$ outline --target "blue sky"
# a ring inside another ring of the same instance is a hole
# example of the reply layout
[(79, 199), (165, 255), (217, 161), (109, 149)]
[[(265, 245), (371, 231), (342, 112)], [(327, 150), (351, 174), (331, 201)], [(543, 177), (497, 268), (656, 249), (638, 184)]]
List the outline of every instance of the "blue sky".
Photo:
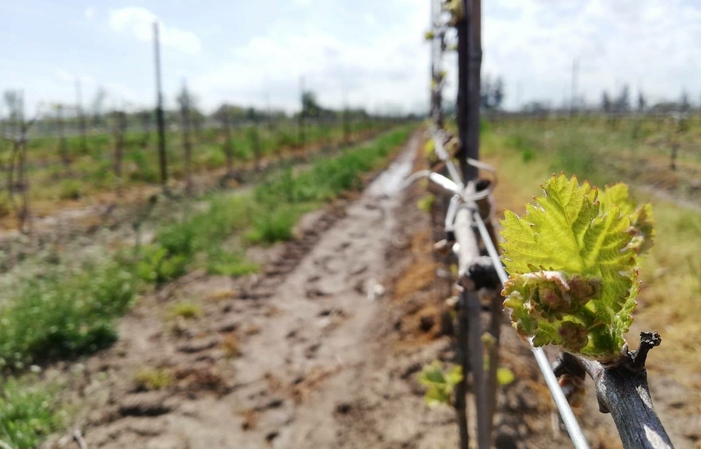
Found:
[[(364, 104), (373, 109), (401, 108), (416, 110), (428, 102), (428, 47), (421, 37), (428, 26), (429, 0), (329, 0), (133, 1), (27, 1), (5, 0), (0, 5), (2, 51), (0, 55), (0, 89), (23, 88), (30, 108), (38, 103), (75, 102), (75, 80), (80, 78), (86, 106), (100, 85), (109, 92), (107, 105), (138, 107), (152, 104), (154, 96), (150, 25), (155, 19), (161, 23), (164, 89), (170, 104), (185, 78), (203, 107), (210, 109), (224, 101), (241, 104), (271, 105), (293, 110), (298, 102), (299, 78), (304, 74), (306, 86), (316, 91), (322, 103), (334, 106), (342, 104), (344, 90), (352, 104)], [(701, 2), (690, 0), (484, 0), (484, 72), (505, 77), (508, 107), (514, 107), (518, 96), (521, 102), (539, 99), (559, 104), (569, 97), (572, 59), (580, 60), (579, 94), (597, 103), (604, 88), (611, 91), (627, 82), (635, 92), (639, 86), (653, 99), (676, 99), (685, 88), (697, 104), (701, 99), (698, 77), (701, 72)], [(452, 75), (446, 94), (452, 97), (456, 81)], [(448, 57), (447, 70), (452, 71), (454, 61)]]

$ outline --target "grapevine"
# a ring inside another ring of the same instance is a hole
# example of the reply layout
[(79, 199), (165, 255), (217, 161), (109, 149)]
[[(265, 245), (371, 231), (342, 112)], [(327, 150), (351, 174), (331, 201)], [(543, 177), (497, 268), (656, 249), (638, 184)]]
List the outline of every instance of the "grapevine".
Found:
[(600, 191), (586, 182), (579, 184), (576, 177), (568, 178), (563, 174), (551, 178), (541, 185), (544, 195), (535, 198), (535, 204), (528, 204), (523, 218), (508, 210), (502, 223), (504, 238), (502, 260), (510, 275), (503, 291), (505, 308), (510, 309), (512, 324), (523, 338), (530, 338), (535, 346), (553, 344), (572, 354), (581, 355), (605, 363), (610, 363), (621, 357), (626, 344), (623, 336), (630, 327), (639, 289), (638, 257), (651, 247), (654, 235), (651, 205), (639, 205), (630, 196), (626, 184), (615, 184)]

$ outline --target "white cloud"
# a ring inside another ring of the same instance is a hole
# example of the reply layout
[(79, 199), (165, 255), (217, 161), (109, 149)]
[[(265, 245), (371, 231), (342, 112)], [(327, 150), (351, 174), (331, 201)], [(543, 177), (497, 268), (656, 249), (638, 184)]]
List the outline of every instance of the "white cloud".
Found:
[[(109, 106), (122, 107), (129, 104), (139, 104), (143, 102), (143, 97), (134, 89), (121, 82), (98, 80), (98, 78), (90, 73), (72, 73), (61, 67), (56, 67), (56, 79), (60, 82), (52, 89), (64, 92), (69, 92), (72, 96), (76, 87), (76, 82), (80, 80), (80, 85), (82, 92), (83, 101), (85, 105), (89, 104), (100, 89), (105, 89), (112, 102), (117, 102)], [(70, 100), (75, 98), (69, 96)]]
[(556, 105), (569, 101), (573, 59), (578, 59), (580, 68), (577, 93), (585, 96), (590, 105), (599, 103), (603, 89), (612, 92), (627, 83), (636, 95), (641, 87), (650, 100), (677, 99), (684, 88), (698, 95), (696, 78), (701, 68), (701, 29), (697, 26), (701, 21), (701, 8), (681, 0), (671, 0), (663, 5), (655, 0), (612, 2), (605, 0), (554, 3), (544, 0), (498, 0), (487, 5), (484, 14), (484, 72), (503, 75), (507, 82), (507, 104), (514, 108), (517, 82), (523, 87), (522, 102), (545, 99)]
[(84, 11), (84, 16), (88, 21), (92, 21), (95, 17), (95, 9), (92, 7), (87, 7)]
[[(335, 107), (342, 103), (344, 88), (352, 104), (380, 105), (399, 103), (409, 110), (428, 103), (429, 48), (421, 38), (429, 23), (428, 0), (261, 0), (227, 8), (210, 0), (173, 9), (160, 29), (165, 58), (164, 89), (170, 101), (184, 77), (202, 98), (203, 106), (212, 107), (223, 101), (265, 105), (269, 93), (271, 105), (298, 108), (299, 75), (305, 74), (307, 87), (316, 91), (322, 104)], [(701, 9), (699, 0), (587, 0), (485, 0), (483, 12), (484, 75), (501, 75), (505, 77), (507, 106), (516, 107), (517, 85), (521, 85), (521, 102), (545, 99), (556, 105), (569, 100), (572, 60), (578, 58), (580, 67), (578, 91), (592, 104), (600, 102), (601, 92), (629, 83), (633, 98), (641, 86), (651, 102), (678, 98), (683, 88), (688, 90), (691, 99), (698, 105), (701, 92), (698, 76), (701, 71)], [(100, 39), (103, 31), (126, 40), (143, 43), (141, 54), (128, 54), (130, 65), (150, 60), (152, 23), (160, 19), (151, 10), (133, 6), (111, 10), (94, 1), (82, 3), (78, 10), (58, 19), (50, 10), (11, 5), (8, 20), (16, 21), (26, 35), (17, 36), (18, 43), (31, 43), (32, 23), (36, 22), (61, 38), (61, 44), (72, 45), (78, 57), (67, 59), (45, 47), (40, 58), (30, 57), (32, 51), (0, 54), (0, 85), (24, 87), (29, 98), (73, 101), (75, 77), (82, 78), (86, 99), (96, 86), (83, 72), (90, 71), (120, 101), (153, 102), (153, 76), (150, 64), (137, 72), (124, 69), (123, 42)], [(455, 55), (451, 52), (444, 62), (449, 84), (445, 92), (446, 103), (455, 101), (456, 73)], [(104, 23), (106, 29), (65, 27), (73, 14), (85, 24)], [(229, 19), (234, 8), (248, 23), (235, 27)], [(197, 58), (177, 56), (198, 54)]]
[(359, 12), (357, 20), (365, 23), (365, 27), (356, 31), (361, 37), (349, 38), (329, 27), (324, 30), (322, 21), (312, 17), (302, 23), (295, 23), (281, 18), (272, 23), (267, 31), (249, 39), (246, 44), (233, 48), (228, 62), (213, 66), (191, 79), (193, 88), (203, 93), (203, 98), (219, 101), (225, 99), (242, 103), (264, 105), (269, 94), (272, 103), (293, 110), (299, 107), (299, 77), (304, 75), (306, 87), (316, 92), (322, 104), (332, 107), (342, 106), (345, 90), (351, 104), (375, 108), (400, 104), (406, 110), (417, 110), (417, 104), (426, 105), (428, 97), (428, 48), (422, 41), (428, 7), (411, 8), (422, 0), (395, 0), (404, 5), (403, 13), (395, 14), (388, 26), (374, 27), (367, 23), (367, 17), (377, 13)]
[(59, 81), (69, 83), (74, 83), (79, 80), (83, 85), (88, 85), (93, 86), (97, 85), (97, 78), (93, 75), (89, 73), (72, 73), (60, 67), (56, 68), (56, 76)]
[(109, 25), (113, 30), (130, 34), (137, 39), (143, 42), (151, 42), (153, 38), (153, 23), (158, 21), (160, 42), (164, 46), (173, 48), (187, 54), (196, 54), (200, 52), (201, 48), (200, 40), (196, 34), (176, 28), (167, 26), (154, 14), (145, 8), (137, 7), (127, 7), (123, 8), (110, 10), (109, 17)]

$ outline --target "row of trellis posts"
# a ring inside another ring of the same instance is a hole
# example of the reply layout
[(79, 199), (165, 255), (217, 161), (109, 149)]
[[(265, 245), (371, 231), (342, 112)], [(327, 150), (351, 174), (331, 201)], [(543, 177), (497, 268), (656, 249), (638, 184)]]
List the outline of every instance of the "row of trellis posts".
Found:
[[(6, 178), (5, 185), (11, 210), (16, 215), (19, 231), (31, 232), (32, 224), (29, 201), (30, 195), (28, 172), (34, 167), (28, 166), (28, 142), (35, 137), (57, 137), (59, 153), (66, 177), (72, 176), (67, 140), (70, 130), (64, 115), (65, 109), (63, 105), (53, 105), (55, 116), (52, 126), (47, 128), (47, 117), (41, 105), (34, 118), (26, 121), (23, 91), (7, 91), (14, 95), (14, 104), (7, 119), (0, 120), (0, 141), (9, 142), (9, 152), (0, 163), (0, 173)], [(168, 189), (169, 173), (166, 146), (167, 121), (163, 101), (160, 53), (159, 24), (153, 23), (153, 41), (155, 76), (156, 104), (155, 109), (159, 180), (164, 190)], [(178, 98), (180, 125), (184, 155), (184, 172), (186, 194), (192, 192), (193, 131), (201, 131), (202, 121), (195, 127), (192, 98), (185, 83)], [(125, 111), (116, 109), (112, 112), (114, 124), (109, 129), (114, 141), (114, 173), (117, 178), (122, 178), (122, 162), (125, 152), (125, 143), (129, 117)], [(234, 152), (231, 129), (236, 126), (228, 111), (216, 118), (224, 134), (224, 145), (226, 172), (226, 179), (234, 179)], [(300, 96), (302, 108), (298, 116), (298, 145), (303, 148), (305, 144), (305, 128), (316, 124), (324, 129), (322, 140), (328, 139), (328, 128), (331, 123), (328, 118), (308, 116), (304, 102), (305, 90), (302, 81)], [(81, 104), (80, 81), (76, 84), (78, 101), (74, 111), (77, 129), (71, 130), (80, 137), (80, 152), (88, 153), (88, 125)], [(249, 136), (255, 159), (256, 170), (261, 169), (261, 140), (258, 130), (260, 118), (256, 116), (252, 121)], [(351, 142), (351, 122), (353, 118), (346, 103), (339, 118), (341, 123), (343, 145)], [(148, 145), (152, 134), (151, 123), (152, 115), (146, 110), (138, 114), (143, 128), (142, 148)], [(384, 117), (368, 115), (364, 118), (369, 129)], [(275, 125), (272, 114), (269, 110), (268, 124), (272, 130)], [(91, 130), (91, 134), (105, 133), (105, 128)], [(29, 133), (43, 127), (34, 135)]]
[[(458, 264), (458, 287), (460, 294), (457, 304), (457, 323), (455, 327), (455, 343), (456, 363), (462, 367), (462, 380), (455, 388), (454, 406), (456, 411), (460, 437), (460, 449), (469, 449), (470, 443), (467, 411), (468, 375), (472, 378), (476, 429), (475, 448), (486, 449), (492, 447), (492, 429), (497, 400), (497, 375), (500, 329), (503, 319), (502, 299), (499, 292), (507, 277), (498, 256), (490, 195), (496, 180), (478, 179), (479, 168), (490, 170), (485, 164), (479, 162), (480, 78), (482, 54), (481, 37), (481, 0), (431, 0), (431, 6), (431, 99), (432, 137), (436, 156), (440, 161), (428, 176), (446, 196), (445, 239), (437, 245), (456, 253)], [(611, 413), (625, 448), (671, 448), (672, 444), (651, 405), (644, 365), (647, 352), (661, 341), (655, 332), (641, 334), (640, 349), (625, 354), (618, 366), (611, 367), (563, 353), (553, 367), (542, 350), (528, 342), (575, 448), (582, 449), (589, 446), (558, 381), (564, 376), (581, 383), (586, 373), (595, 381), (600, 411)], [(457, 110), (457, 141), (444, 131), (441, 92), (445, 76), (441, 65), (443, 53), (446, 49), (446, 34), (453, 26), (457, 35), (458, 77)], [(487, 332), (483, 333), (482, 313), (485, 309), (490, 314)], [(483, 298), (489, 298), (489, 306), (483, 306)], [(458, 160), (458, 168), (454, 165), (453, 158)], [(485, 370), (485, 354), (489, 359)]]

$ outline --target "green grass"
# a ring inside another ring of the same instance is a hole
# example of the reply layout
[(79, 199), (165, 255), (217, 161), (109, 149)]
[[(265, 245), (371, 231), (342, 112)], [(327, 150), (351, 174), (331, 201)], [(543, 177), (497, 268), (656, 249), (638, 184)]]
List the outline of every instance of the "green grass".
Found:
[(72, 179), (65, 179), (59, 183), (58, 188), (59, 189), (58, 193), (59, 199), (66, 200), (70, 199), (75, 200), (79, 199), (82, 195), (81, 187), (81, 183), (79, 181)]
[(37, 447), (44, 438), (61, 427), (63, 420), (63, 415), (60, 411), (58, 402), (52, 390), (29, 382), (10, 378), (0, 383), (0, 440), (14, 449), (29, 449)]
[(45, 362), (61, 358), (71, 358), (107, 347), (116, 340), (117, 335), (112, 322), (114, 317), (122, 315), (136, 296), (135, 280), (129, 269), (115, 262), (111, 262), (100, 266), (84, 267), (81, 273), (67, 273), (59, 268), (48, 268), (41, 278), (28, 279), (17, 289), (16, 296), (7, 299), (0, 310), (0, 368), (12, 371), (22, 370), (32, 364)]
[(229, 251), (219, 248), (213, 250), (208, 254), (207, 263), (207, 270), (209, 274), (229, 276), (236, 277), (258, 272), (260, 268), (258, 264), (247, 260), (243, 254), (235, 251)]
[(246, 241), (253, 244), (267, 243), (268, 244), (283, 241), (291, 240), (293, 237), (293, 228), (301, 216), (306, 212), (314, 208), (312, 207), (304, 207), (304, 205), (283, 203), (283, 204), (273, 206), (269, 209), (261, 208), (258, 213), (253, 216), (251, 225), (249, 230), (245, 235)]

